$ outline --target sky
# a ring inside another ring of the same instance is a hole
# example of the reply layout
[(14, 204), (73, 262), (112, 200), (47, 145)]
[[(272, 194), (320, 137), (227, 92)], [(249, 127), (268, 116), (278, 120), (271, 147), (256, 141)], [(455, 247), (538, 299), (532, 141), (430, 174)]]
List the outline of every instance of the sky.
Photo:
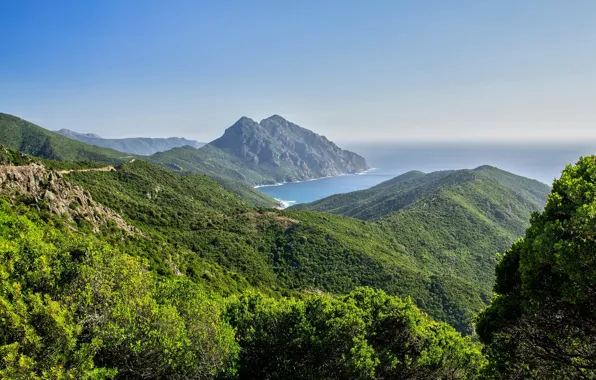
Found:
[(243, 115), (258, 120), (276, 114), (336, 141), (544, 141), (559, 142), (596, 140), (596, 0), (358, 0), (212, 1), (190, 0), (38, 0), (1, 0), (0, 9), (0, 112), (16, 115), (51, 130), (66, 128), (113, 138), (139, 136), (159, 137), (180, 136), (210, 142)]

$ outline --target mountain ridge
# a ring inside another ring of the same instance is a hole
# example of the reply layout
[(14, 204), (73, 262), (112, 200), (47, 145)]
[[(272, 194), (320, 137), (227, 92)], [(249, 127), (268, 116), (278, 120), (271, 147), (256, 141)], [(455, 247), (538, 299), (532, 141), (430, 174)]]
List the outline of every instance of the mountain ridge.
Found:
[(61, 129), (54, 132), (78, 141), (81, 141), (93, 145), (113, 149), (119, 151), (137, 155), (149, 156), (155, 153), (169, 150), (173, 148), (187, 145), (197, 149), (206, 144), (204, 143), (180, 137), (157, 138), (147, 137), (135, 137), (115, 139), (104, 138), (97, 134), (93, 133), (81, 133), (66, 129)]
[(440, 188), (460, 183), (464, 181), (472, 181), (483, 178), (495, 177), (515, 190), (540, 202), (544, 199), (548, 186), (538, 181), (516, 175), (488, 165), (482, 165), (473, 169), (448, 170), (425, 173), (418, 171), (410, 171), (376, 185), (368, 189), (341, 194), (337, 194), (309, 203), (294, 205), (292, 209), (304, 209), (334, 213), (354, 217), (365, 220), (375, 220), (406, 207), (421, 198)]

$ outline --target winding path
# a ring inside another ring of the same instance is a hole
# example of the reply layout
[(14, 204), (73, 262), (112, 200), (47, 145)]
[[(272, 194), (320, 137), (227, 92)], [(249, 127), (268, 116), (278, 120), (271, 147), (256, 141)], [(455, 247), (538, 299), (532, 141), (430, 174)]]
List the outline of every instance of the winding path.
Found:
[(97, 168), (74, 169), (68, 170), (63, 170), (57, 171), (57, 173), (62, 174), (67, 174), (73, 172), (79, 172), (98, 171), (116, 171), (116, 168), (111, 165), (109, 166)]

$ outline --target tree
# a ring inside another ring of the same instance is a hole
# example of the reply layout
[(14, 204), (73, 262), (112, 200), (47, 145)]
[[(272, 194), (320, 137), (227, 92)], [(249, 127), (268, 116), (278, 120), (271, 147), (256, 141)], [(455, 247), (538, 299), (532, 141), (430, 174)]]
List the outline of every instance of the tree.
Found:
[(477, 330), (481, 340), (487, 345), (486, 351), (489, 356), (493, 376), (510, 378), (541, 377), (596, 378), (596, 156), (581, 158), (576, 165), (566, 167), (560, 179), (555, 180), (544, 211), (533, 215), (525, 237), (517, 242), (503, 255), (496, 269), (497, 278), (495, 288), (497, 295), (490, 306), (479, 317)]

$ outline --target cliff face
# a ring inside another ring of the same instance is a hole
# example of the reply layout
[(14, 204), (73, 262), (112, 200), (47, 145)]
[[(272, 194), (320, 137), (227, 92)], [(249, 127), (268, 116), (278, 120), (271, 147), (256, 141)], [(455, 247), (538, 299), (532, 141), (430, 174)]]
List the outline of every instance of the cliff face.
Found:
[(292, 181), (356, 173), (366, 170), (368, 166), (364, 158), (352, 152), (343, 150), (323, 136), (292, 123), (277, 115), (274, 115), (258, 123), (248, 118), (244, 117), (226, 130), (223, 136), (209, 144), (239, 158), (247, 165), (257, 171), (269, 174), (278, 181)]
[(79, 187), (73, 185), (66, 181), (61, 173), (47, 170), (44, 166), (36, 163), (23, 166), (14, 166), (8, 165), (0, 166), (0, 194), (12, 198), (23, 196), (30, 197), (41, 207), (47, 208), (49, 212), (65, 218), (69, 223), (81, 218), (90, 223), (94, 232), (99, 231), (99, 227), (109, 222), (113, 222), (119, 227), (130, 233), (136, 233), (135, 228), (126, 223), (116, 212), (94, 201), (89, 194)]

